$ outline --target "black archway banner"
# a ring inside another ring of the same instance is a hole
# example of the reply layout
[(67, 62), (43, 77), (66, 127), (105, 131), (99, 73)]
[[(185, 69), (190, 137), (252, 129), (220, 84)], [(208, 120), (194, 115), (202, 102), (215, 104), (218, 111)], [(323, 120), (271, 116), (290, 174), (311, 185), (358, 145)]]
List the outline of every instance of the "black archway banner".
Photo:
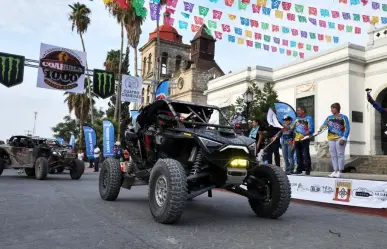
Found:
[(94, 69), (93, 76), (93, 89), (94, 93), (104, 99), (105, 99), (113, 95), (115, 91), (115, 81), (114, 74), (113, 72), (103, 71), (105, 70)]
[(22, 83), (23, 82), (24, 74), (24, 67), (25, 57), (23, 56), (16, 55), (4, 53), (0, 52), (0, 83), (5, 86), (8, 87), (12, 87)]

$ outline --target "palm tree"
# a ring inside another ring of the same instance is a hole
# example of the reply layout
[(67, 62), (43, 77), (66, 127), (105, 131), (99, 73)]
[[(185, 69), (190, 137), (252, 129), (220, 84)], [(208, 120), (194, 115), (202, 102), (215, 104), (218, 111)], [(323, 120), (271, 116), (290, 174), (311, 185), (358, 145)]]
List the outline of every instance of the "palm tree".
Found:
[[(138, 16), (137, 17), (135, 13), (132, 13), (132, 17), (129, 23), (125, 26), (127, 33), (128, 42), (130, 45), (134, 50), (134, 76), (138, 76), (138, 52), (137, 48), (139, 43), (140, 37), (142, 33), (141, 27), (143, 23), (145, 20), (145, 18)], [(134, 11), (133, 8), (132, 11)]]
[[(69, 19), (72, 23), (72, 32), (76, 28), (78, 34), (80, 35), (83, 51), (86, 52), (83, 38), (83, 34), (87, 31), (88, 27), (90, 24), (90, 17), (91, 11), (85, 4), (81, 4), (78, 2), (76, 3), (68, 6), (71, 8), (71, 12), (69, 15)], [(90, 80), (88, 76), (87, 77), (87, 81), (89, 97), (89, 102), (91, 101), (92, 97)], [(89, 108), (91, 117), (91, 121), (93, 124), (93, 111), (92, 104)], [(88, 71), (88, 66), (86, 60), (86, 71)], [(69, 96), (74, 93), (68, 93)], [(70, 97), (75, 99), (79, 97), (77, 97)]]

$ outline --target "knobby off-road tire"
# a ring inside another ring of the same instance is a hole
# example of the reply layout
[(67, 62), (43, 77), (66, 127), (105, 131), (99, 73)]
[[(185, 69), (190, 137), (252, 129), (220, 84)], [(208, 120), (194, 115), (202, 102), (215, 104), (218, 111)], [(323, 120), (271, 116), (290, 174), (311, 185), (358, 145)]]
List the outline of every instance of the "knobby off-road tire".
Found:
[(35, 169), (33, 168), (24, 168), (24, 171), (26, 175), (30, 177), (34, 177), (35, 175)]
[(36, 179), (40, 180), (44, 180), (47, 178), (48, 170), (48, 161), (47, 159), (43, 157), (40, 157), (36, 160), (35, 165), (35, 175)]
[(119, 194), (121, 188), (122, 182), (122, 174), (121, 170), (120, 163), (117, 159), (107, 158), (103, 163), (101, 169), (99, 177), (99, 192), (102, 199), (108, 201), (112, 201), (116, 200)]
[[(171, 224), (177, 222), (180, 218), (184, 210), (188, 194), (185, 170), (179, 161), (171, 159), (159, 159), (156, 163), (151, 172), (149, 184), (148, 197), (150, 210), (155, 221), (164, 224)], [(158, 185), (158, 181), (167, 183), (164, 186), (166, 190), (162, 196), (164, 201), (162, 203), (157, 196), (156, 190), (160, 189)], [(159, 201), (162, 205), (158, 204)]]
[(79, 180), (83, 174), (85, 170), (85, 163), (83, 161), (76, 159), (75, 158), (73, 168), (70, 169), (70, 175), (71, 179), (75, 180)]
[(4, 160), (0, 158), (0, 174), (1, 176), (5, 167), (5, 161)]
[(249, 203), (252, 209), (258, 217), (262, 218), (266, 218), (275, 219), (283, 215), (287, 210), (290, 204), (291, 194), (291, 186), (288, 178), (284, 171), (280, 167), (272, 165), (263, 165), (261, 166), (257, 166), (254, 170), (254, 176), (258, 179), (267, 179), (270, 183), (270, 187), (271, 197), (268, 201), (253, 199), (249, 199)]

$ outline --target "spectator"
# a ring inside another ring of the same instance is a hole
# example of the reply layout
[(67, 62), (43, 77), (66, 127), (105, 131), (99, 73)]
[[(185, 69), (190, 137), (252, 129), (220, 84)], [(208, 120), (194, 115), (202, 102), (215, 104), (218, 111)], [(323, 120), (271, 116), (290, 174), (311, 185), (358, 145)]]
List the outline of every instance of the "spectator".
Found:
[(261, 124), (259, 120), (255, 119), (252, 122), (252, 128), (248, 136), (256, 141), (256, 154), (257, 156), (260, 150), (263, 146), (263, 135), (262, 130), (260, 126)]
[(95, 145), (94, 148), (94, 153), (93, 151), (94, 157), (94, 172), (99, 172), (99, 163), (100, 155), (101, 153), (99, 148), (98, 145)]
[(312, 134), (314, 130), (314, 123), (312, 117), (308, 116), (305, 107), (301, 107), (297, 108), (297, 117), (295, 121), (291, 127), (294, 131), (295, 137), (294, 142), (294, 146), (297, 156), (297, 170), (295, 174), (300, 175), (310, 175), (311, 167), (310, 147), (309, 149), (310, 141), (309, 139), (302, 140), (304, 137)]
[(285, 169), (287, 174), (289, 175), (293, 173), (294, 169), (294, 150), (293, 146), (294, 140), (294, 135), (293, 131), (290, 127), (292, 122), (292, 118), (289, 116), (285, 115), (284, 119), (285, 123), (284, 127), (283, 127), (281, 132), (282, 146), (282, 152), (285, 164)]
[(332, 115), (328, 116), (319, 130), (321, 132), (324, 128), (328, 128), (328, 137), (329, 149), (331, 156), (332, 163), (334, 171), (328, 176), (337, 178), (341, 177), (344, 169), (344, 157), (346, 144), (350, 131), (350, 127), (349, 120), (347, 116), (340, 113), (341, 107), (339, 103), (333, 103), (331, 106)]
[(79, 158), (77, 159), (83, 161), (84, 157), (84, 154), (82, 150), (79, 150), (78, 153), (77, 157)]
[(269, 143), (272, 142), (268, 147), (266, 150), (266, 159), (268, 164), (272, 164), (273, 159), (273, 155), (274, 153), (275, 164), (276, 166), (280, 166), (280, 156), (279, 152), (280, 146), (280, 140), (278, 139), (279, 133), (281, 130), (282, 129), (269, 125), (267, 129), (267, 135), (269, 139)]

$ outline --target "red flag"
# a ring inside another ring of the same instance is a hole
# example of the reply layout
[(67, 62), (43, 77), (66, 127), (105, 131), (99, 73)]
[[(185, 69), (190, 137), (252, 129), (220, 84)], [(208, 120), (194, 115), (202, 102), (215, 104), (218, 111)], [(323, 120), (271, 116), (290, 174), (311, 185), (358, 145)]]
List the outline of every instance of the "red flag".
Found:
[(250, 2), (250, 0), (241, 0), (242, 3), (246, 3), (249, 4)]
[(222, 16), (222, 11), (214, 10), (213, 11), (213, 19), (217, 19), (220, 20)]
[(318, 34), (318, 40), (323, 41), (324, 39), (324, 35), (322, 34)]
[(225, 0), (225, 5), (231, 7), (233, 6), (231, 5), (233, 5), (235, 0)]
[(282, 41), (282, 45), (284, 46), (288, 46), (288, 40), (284, 39)]
[(337, 11), (332, 10), (331, 12), (332, 14), (332, 18), (339, 18), (340, 17), (340, 13), (341, 12)]
[(259, 22), (256, 20), (254, 20), (250, 19), (250, 23), (251, 27), (259, 27)]
[(319, 20), (319, 26), (322, 27), (326, 28), (326, 21), (324, 20)]
[(277, 25), (272, 25), (272, 32), (279, 32), (279, 26)]
[(217, 31), (214, 31), (215, 37), (220, 40), (222, 39), (222, 33)]
[(313, 45), (313, 50), (316, 52), (318, 52), (319, 48), (316, 44), (314, 47)]
[(303, 43), (298, 43), (298, 49), (303, 49), (304, 45)]
[(295, 14), (289, 13), (287, 13), (287, 19), (291, 21), (295, 21)]
[(255, 4), (252, 4), (252, 7), (253, 13), (260, 13), (261, 8), (262, 7)]
[(246, 40), (246, 45), (249, 47), (253, 47), (253, 41), (249, 40)]
[(224, 32), (230, 32), (231, 30), (229, 25), (223, 24), (222, 23), (222, 28)]
[(171, 14), (174, 14), (175, 12), (175, 10), (167, 7), (166, 9), (166, 13), (167, 12)]
[(284, 11), (288, 11), (292, 8), (291, 7), (292, 4), (288, 2), (282, 2), (282, 8)]
[(291, 29), (291, 30), (293, 36), (297, 36), (298, 34), (298, 30), (296, 29)]
[(370, 16), (366, 15), (362, 15), (363, 22), (366, 23), (370, 22)]
[(347, 0), (339, 0), (339, 3), (342, 3), (347, 4)]
[(255, 31), (254, 37), (255, 35), (255, 40), (261, 40), (262, 39), (262, 35), (260, 33), (256, 33)]
[(370, 1), (366, 0), (361, 0), (361, 1), (363, 4), (363, 6), (368, 5), (366, 4)]
[(192, 24), (191, 25), (191, 30), (192, 32), (196, 32), (200, 30), (200, 26)]
[(272, 52), (277, 52), (277, 47), (273, 46), (271, 46)]
[(302, 58), (304, 58), (304, 53), (302, 52), (299, 53), (300, 58), (304, 59)]
[(292, 51), (290, 50), (286, 50), (286, 53), (289, 57), (292, 53)]
[(343, 31), (344, 29), (344, 25), (342, 24), (338, 24), (338, 29), (339, 31)]
[(120, 4), (121, 8), (126, 8), (130, 7), (130, 5), (127, 0), (116, 0), (116, 2), (118, 2)]
[(361, 28), (359, 27), (355, 27), (355, 34), (361, 34)]
[(309, 14), (312, 15), (317, 16), (317, 8), (313, 7), (309, 7)]
[(198, 16), (194, 16), (194, 18), (195, 24), (199, 25), (203, 25), (203, 18)]

